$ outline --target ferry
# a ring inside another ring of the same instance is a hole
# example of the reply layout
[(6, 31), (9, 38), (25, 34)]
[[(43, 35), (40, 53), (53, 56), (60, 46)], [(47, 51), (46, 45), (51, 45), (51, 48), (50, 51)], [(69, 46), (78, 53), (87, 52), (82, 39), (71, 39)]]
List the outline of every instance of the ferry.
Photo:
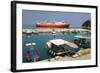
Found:
[(63, 22), (45, 22), (47, 23), (43, 22), (45, 23), (39, 22), (37, 24), (36, 22), (36, 27), (45, 28), (69, 28), (70, 24)]

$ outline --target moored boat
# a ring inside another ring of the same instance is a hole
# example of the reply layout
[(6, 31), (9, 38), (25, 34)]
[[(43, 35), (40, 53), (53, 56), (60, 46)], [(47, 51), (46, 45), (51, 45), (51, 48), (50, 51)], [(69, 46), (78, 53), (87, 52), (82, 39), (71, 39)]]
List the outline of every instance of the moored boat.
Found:
[[(61, 39), (52, 39), (54, 40), (49, 40), (46, 44), (47, 48), (49, 48), (49, 53), (56, 56), (63, 56), (67, 55), (71, 56), (75, 54), (79, 49), (79, 47), (74, 43)], [(72, 49), (75, 50), (77, 50), (73, 52)]]
[(62, 22), (50, 22), (48, 23), (36, 23), (36, 27), (47, 28), (69, 28), (70, 24)]

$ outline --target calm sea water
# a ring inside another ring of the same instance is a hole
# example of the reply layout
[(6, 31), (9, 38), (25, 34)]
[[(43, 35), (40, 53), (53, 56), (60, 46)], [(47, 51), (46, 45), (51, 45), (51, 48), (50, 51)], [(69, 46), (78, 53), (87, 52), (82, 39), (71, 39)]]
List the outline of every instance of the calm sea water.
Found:
[(29, 48), (24, 45), (28, 43), (35, 42), (36, 44), (35, 49), (39, 51), (40, 57), (39, 61), (40, 59), (40, 61), (43, 60), (47, 59), (47, 54), (48, 48), (45, 48), (45, 45), (48, 40), (51, 40), (55, 38), (58, 39), (62, 39), (72, 42), (74, 41), (75, 37), (77, 34), (75, 33), (68, 34), (68, 33), (63, 34), (61, 33), (56, 33), (55, 37), (54, 35), (50, 33), (46, 33), (44, 34), (40, 34), (36, 35), (38, 34), (33, 34), (27, 35), (23, 34), (22, 38), (23, 44), (23, 50), (22, 48), (23, 54), (22, 52), (23, 58), (23, 62), (26, 62), (26, 50)]

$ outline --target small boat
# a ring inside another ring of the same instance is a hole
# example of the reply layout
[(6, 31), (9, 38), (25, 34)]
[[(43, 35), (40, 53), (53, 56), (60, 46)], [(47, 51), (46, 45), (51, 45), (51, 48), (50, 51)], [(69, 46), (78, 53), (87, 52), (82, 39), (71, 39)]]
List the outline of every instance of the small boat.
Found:
[(79, 46), (83, 48), (90, 48), (91, 46), (91, 37), (89, 36), (84, 36), (79, 35), (75, 36), (76, 40), (75, 38), (74, 42), (75, 43)]
[(28, 43), (24, 45), (28, 47), (31, 46), (35, 46), (37, 44), (33, 42), (32, 43)]
[(32, 34), (32, 29), (24, 29), (22, 30), (23, 34), (30, 35)]
[[(46, 44), (49, 49), (49, 53), (56, 56), (63, 56), (67, 54), (71, 56), (72, 55), (76, 53), (70, 50), (72, 49), (73, 49), (77, 50), (75, 49), (79, 50), (78, 46), (75, 44), (62, 39), (52, 39), (54, 40), (49, 40)], [(69, 48), (70, 46), (70, 49)], [(77, 52), (77, 51), (76, 50), (76, 52)]]

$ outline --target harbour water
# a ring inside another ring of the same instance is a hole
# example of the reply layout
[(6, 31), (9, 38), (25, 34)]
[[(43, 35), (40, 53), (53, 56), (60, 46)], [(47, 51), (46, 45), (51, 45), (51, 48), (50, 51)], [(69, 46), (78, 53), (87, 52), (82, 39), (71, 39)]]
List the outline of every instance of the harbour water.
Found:
[[(69, 41), (69, 42), (73, 42), (75, 38), (76, 35), (78, 35), (79, 33), (57, 33), (54, 35), (52, 33), (28, 34), (28, 35), (27, 34), (23, 34), (22, 39), (23, 42), (22, 43), (23, 46), (22, 46), (22, 51), (23, 51), (22, 56), (23, 56), (23, 61), (25, 64), (27, 61), (26, 61), (26, 51), (29, 47), (25, 46), (25, 44), (27, 44), (27, 43), (32, 43), (32, 42), (35, 42), (36, 43), (36, 46), (34, 47), (36, 50), (38, 50), (39, 54), (40, 54), (40, 58), (39, 58), (39, 61), (45, 60), (48, 59), (47, 52), (48, 52), (48, 48), (45, 47), (46, 42), (48, 42), (48, 41), (56, 38), (56, 39), (63, 39)], [(88, 35), (86, 33), (84, 35)], [(75, 51), (75, 49), (73, 51)], [(82, 34), (83, 35), (83, 34)]]

